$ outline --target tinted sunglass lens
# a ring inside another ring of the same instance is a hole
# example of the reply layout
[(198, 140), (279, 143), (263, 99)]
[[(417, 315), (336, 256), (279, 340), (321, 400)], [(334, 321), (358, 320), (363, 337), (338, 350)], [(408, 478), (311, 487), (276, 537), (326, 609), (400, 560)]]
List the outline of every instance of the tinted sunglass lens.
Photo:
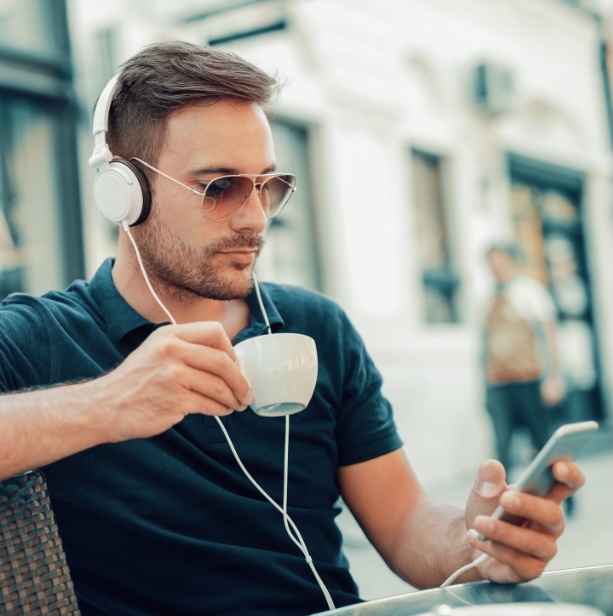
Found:
[[(243, 206), (254, 190), (254, 183), (251, 178), (243, 176), (222, 176), (211, 181), (207, 186), (201, 205), (202, 216), (210, 220), (222, 220), (231, 216)], [(296, 178), (291, 173), (267, 178), (259, 187), (259, 198), (267, 217), (272, 217), (281, 211), (295, 190)]]
[(267, 199), (266, 205), (267, 215), (272, 217), (279, 213), (284, 206), (288, 201), (295, 189), (296, 180), (293, 175), (285, 174), (284, 175), (276, 176), (266, 181), (262, 187), (261, 193), (263, 201)]
[(213, 180), (208, 184), (202, 201), (201, 208), (204, 217), (211, 220), (221, 220), (230, 216), (242, 206), (249, 197), (253, 189), (253, 183), (250, 178), (239, 176), (224, 176)]

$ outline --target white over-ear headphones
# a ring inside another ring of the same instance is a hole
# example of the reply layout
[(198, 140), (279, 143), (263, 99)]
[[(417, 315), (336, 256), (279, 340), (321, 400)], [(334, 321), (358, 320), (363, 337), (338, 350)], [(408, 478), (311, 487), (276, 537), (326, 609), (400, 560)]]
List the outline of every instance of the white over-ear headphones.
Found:
[(115, 75), (106, 85), (100, 96), (95, 109), (93, 123), (94, 149), (88, 164), (98, 171), (94, 183), (94, 196), (97, 207), (105, 217), (119, 225), (126, 221), (131, 227), (144, 221), (149, 212), (151, 200), (148, 182), (143, 173), (127, 160), (120, 158), (114, 158), (107, 143), (108, 118), (112, 100), (117, 87), (119, 75)]

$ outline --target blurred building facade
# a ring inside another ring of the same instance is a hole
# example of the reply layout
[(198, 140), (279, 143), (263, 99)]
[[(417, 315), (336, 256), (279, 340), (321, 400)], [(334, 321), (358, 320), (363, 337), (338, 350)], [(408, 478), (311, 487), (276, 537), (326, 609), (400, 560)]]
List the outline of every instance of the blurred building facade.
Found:
[[(67, 6), (73, 73), (64, 72), (65, 92), (76, 92), (68, 106), (77, 119), (76, 149), (81, 189), (81, 211), (65, 210), (73, 225), (82, 225), (84, 257), (69, 257), (89, 275), (114, 249), (115, 231), (95, 209), (91, 192), (93, 173), (86, 164), (92, 148), (90, 113), (99, 92), (121, 62), (147, 44), (164, 39), (182, 39), (235, 51), (288, 81), (274, 121), (279, 167), (297, 173), (300, 191), (268, 234), (269, 240), (258, 267), (260, 278), (302, 284), (322, 291), (340, 302), (362, 333), (381, 370), (411, 460), (426, 483), (470, 470), (492, 453), (490, 427), (483, 407), (479, 323), (480, 308), (491, 283), (483, 254), (491, 241), (515, 239), (522, 247), (529, 272), (547, 284), (555, 295), (561, 321), (560, 336), (571, 400), (569, 418), (609, 420), (613, 397), (613, 166), (611, 114), (606, 67), (607, 7), (554, 0), (177, 0), (37, 1), (4, 3), (41, 11), (45, 5)], [(41, 181), (31, 188), (39, 208), (35, 217), (21, 223), (47, 238), (46, 257), (62, 253), (66, 231), (56, 218), (65, 205), (52, 206), (51, 192)], [(58, 263), (56, 277), (46, 275), (51, 287), (68, 281), (73, 270)], [(0, 255), (16, 253), (0, 218)], [(35, 170), (57, 177), (48, 165), (58, 157), (47, 151)], [(0, 95), (4, 101), (4, 56), (0, 47)], [(43, 263), (36, 272), (43, 280), (51, 264)], [(26, 290), (42, 290), (23, 281)]]
[(61, 286), (72, 277), (83, 276), (85, 269), (82, 238), (81, 210), (76, 146), (77, 106), (72, 87), (72, 61), (65, 2), (61, 0), (28, 0), (24, 1), (0, 1), (0, 298), (14, 291), (27, 290), (37, 294)]

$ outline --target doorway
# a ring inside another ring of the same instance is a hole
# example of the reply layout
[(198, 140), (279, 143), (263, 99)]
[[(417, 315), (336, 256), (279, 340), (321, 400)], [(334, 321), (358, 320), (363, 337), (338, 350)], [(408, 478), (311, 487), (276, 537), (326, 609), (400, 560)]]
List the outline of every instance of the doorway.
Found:
[(592, 291), (585, 238), (582, 208), (584, 176), (577, 172), (510, 154), (509, 159), (510, 184), (510, 209), (515, 237), (525, 257), (525, 274), (535, 277), (549, 289), (557, 306), (558, 320), (558, 341), (561, 369), (565, 380), (567, 392), (566, 399), (556, 418), (560, 422), (603, 418), (603, 402), (599, 372), (597, 324), (594, 319)]

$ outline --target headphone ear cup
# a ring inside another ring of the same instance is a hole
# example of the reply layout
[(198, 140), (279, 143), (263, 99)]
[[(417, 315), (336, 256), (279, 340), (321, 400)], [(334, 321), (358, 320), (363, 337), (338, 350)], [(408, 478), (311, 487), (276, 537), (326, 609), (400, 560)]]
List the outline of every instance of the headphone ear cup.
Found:
[(143, 172), (129, 161), (120, 158), (120, 162), (130, 170), (138, 182), (140, 187), (140, 191), (142, 196), (141, 205), (141, 211), (139, 217), (132, 223), (129, 222), (130, 226), (135, 226), (143, 222), (148, 217), (151, 206), (151, 194), (149, 182), (147, 178)]
[(130, 226), (138, 225), (145, 220), (150, 210), (151, 200), (149, 185), (147, 179), (142, 172), (129, 162), (123, 159), (114, 159), (97, 174), (94, 183), (94, 196), (97, 207), (105, 217), (119, 225), (125, 220)]

